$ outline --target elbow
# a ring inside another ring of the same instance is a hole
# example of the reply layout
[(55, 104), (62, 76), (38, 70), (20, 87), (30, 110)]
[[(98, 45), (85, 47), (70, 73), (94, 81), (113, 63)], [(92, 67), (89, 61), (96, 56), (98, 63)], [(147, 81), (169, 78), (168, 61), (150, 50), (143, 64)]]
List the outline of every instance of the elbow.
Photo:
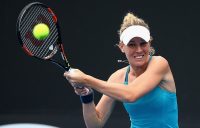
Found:
[(104, 126), (96, 124), (94, 125), (87, 125), (86, 123), (86, 127), (89, 128), (102, 128)]
[(99, 122), (91, 123), (87, 123), (85, 122), (87, 128), (102, 128), (104, 126)]
[(85, 122), (87, 128), (103, 128), (104, 125), (103, 120), (100, 116), (100, 113), (97, 112), (96, 114), (98, 114), (94, 117), (93, 115), (91, 118), (87, 119), (84, 118)]
[(127, 102), (135, 102), (137, 99), (135, 95), (133, 94), (129, 94), (125, 96), (124, 101)]

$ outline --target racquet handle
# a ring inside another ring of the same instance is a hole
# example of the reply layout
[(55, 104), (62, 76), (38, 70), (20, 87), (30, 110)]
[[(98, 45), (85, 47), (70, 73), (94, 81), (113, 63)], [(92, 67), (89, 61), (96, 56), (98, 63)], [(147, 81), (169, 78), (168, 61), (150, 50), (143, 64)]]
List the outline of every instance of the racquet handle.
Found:
[[(74, 84), (73, 87), (81, 89), (85, 88), (83, 85), (79, 84)], [(73, 68), (69, 68), (68, 72), (73, 72), (74, 69)]]
[[(90, 88), (88, 88), (80, 84), (75, 84), (72, 86), (78, 89), (85, 89), (86, 91), (86, 93), (80, 95), (83, 96), (88, 95), (89, 94), (93, 92), (94, 91)], [(71, 68), (70, 67), (69, 72), (73, 72), (73, 70), (75, 69)]]

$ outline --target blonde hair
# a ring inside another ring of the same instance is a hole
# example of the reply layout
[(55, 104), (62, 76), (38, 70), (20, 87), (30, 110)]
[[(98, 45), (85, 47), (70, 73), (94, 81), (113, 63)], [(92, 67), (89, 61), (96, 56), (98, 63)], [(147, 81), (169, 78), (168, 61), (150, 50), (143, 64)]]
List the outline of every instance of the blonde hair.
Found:
[(130, 26), (135, 25), (140, 25), (146, 27), (148, 30), (149, 28), (149, 27), (147, 23), (145, 23), (143, 19), (139, 18), (131, 12), (130, 12), (128, 13), (127, 13), (123, 20), (123, 24), (122, 22), (121, 27), (119, 31), (119, 35), (121, 35), (121, 34), (124, 30)]
[[(119, 36), (121, 35), (124, 30), (130, 26), (134, 25), (138, 25), (143, 26), (150, 30), (150, 29), (147, 23), (142, 19), (138, 17), (134, 14), (132, 12), (128, 12), (124, 17), (122, 24), (121, 23), (120, 30), (118, 32)], [(150, 47), (150, 53), (152, 56), (155, 52), (154, 48), (152, 47)], [(150, 44), (153, 39), (152, 36), (151, 35)]]

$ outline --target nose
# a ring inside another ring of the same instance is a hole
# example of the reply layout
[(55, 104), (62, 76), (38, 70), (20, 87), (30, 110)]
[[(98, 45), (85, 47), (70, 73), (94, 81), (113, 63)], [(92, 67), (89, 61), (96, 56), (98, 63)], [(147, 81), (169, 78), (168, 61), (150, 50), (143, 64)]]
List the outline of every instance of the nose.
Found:
[(136, 52), (141, 52), (142, 51), (142, 47), (139, 45), (137, 45), (136, 48)]

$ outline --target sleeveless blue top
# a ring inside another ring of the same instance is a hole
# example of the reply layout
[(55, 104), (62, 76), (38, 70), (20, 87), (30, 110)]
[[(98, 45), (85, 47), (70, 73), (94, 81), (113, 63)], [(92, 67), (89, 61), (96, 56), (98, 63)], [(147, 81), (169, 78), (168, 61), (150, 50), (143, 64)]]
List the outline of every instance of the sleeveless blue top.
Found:
[[(131, 123), (131, 128), (178, 128), (178, 111), (176, 93), (170, 92), (166, 90), (162, 89), (159, 85), (152, 90), (143, 96), (138, 99), (134, 102), (129, 103), (125, 102), (123, 104), (125, 108), (129, 115)], [(130, 66), (128, 66), (125, 78), (124, 84), (127, 85), (128, 83), (128, 74), (130, 71)]]

